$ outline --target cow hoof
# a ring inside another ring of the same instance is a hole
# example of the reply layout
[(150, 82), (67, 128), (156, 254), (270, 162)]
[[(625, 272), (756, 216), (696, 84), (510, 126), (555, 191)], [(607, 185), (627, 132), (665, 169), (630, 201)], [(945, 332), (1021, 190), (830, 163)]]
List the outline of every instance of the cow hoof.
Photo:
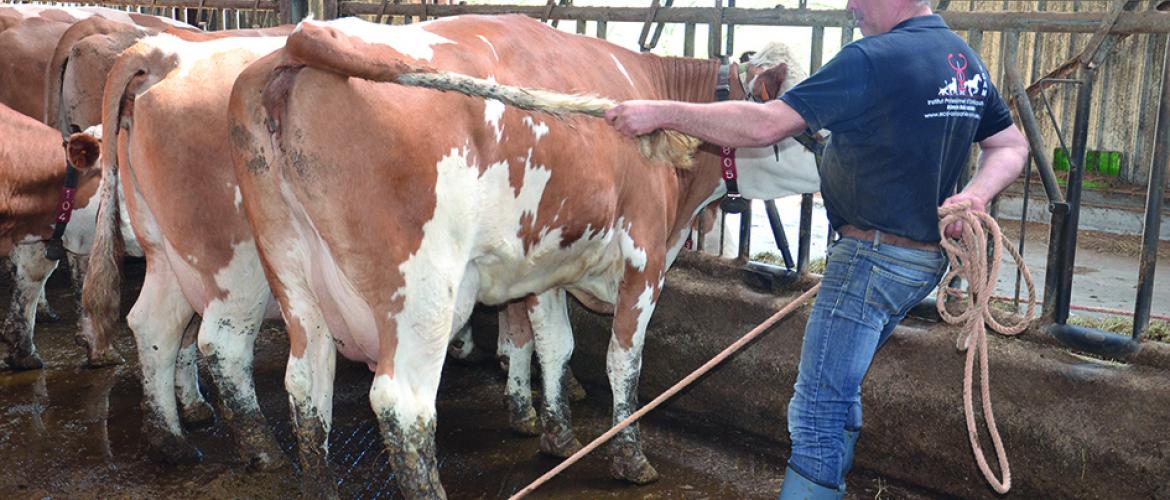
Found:
[(166, 434), (162, 439), (161, 443), (151, 446), (149, 454), (151, 460), (168, 464), (181, 466), (198, 464), (202, 462), (203, 456), (202, 452), (194, 446), (189, 444), (185, 438)]
[(539, 446), (541, 452), (555, 457), (566, 458), (583, 448), (578, 439), (574, 435), (570, 429), (563, 433), (558, 433), (546, 432), (541, 435)]
[(566, 394), (570, 402), (579, 402), (584, 400), (587, 396), (586, 390), (584, 388), (576, 378), (570, 374), (565, 377), (565, 388)]
[(240, 447), (242, 457), (249, 469), (261, 471), (272, 471), (286, 466), (288, 462), (280, 447), (269, 433), (267, 428), (257, 429), (251, 437), (241, 440)]
[(34, 352), (23, 356), (14, 356), (9, 359), (9, 366), (12, 370), (17, 371), (33, 370), (42, 369), (44, 366), (43, 360), (39, 355), (39, 353)]
[(180, 415), (183, 426), (190, 430), (204, 429), (213, 426), (215, 422), (215, 414), (210, 404), (205, 401), (201, 401), (191, 406), (182, 408)]
[(47, 306), (37, 308), (36, 320), (38, 324), (44, 323), (47, 324), (53, 324), (61, 321), (60, 315), (53, 309)]
[(286, 467), (289, 463), (285, 458), (283, 454), (278, 451), (274, 453), (271, 451), (249, 451), (245, 459), (248, 468), (257, 471), (274, 471)]
[(643, 454), (638, 453), (636, 457), (616, 456), (611, 466), (611, 475), (616, 479), (623, 480), (635, 484), (642, 485), (651, 483), (659, 479), (659, 475)]
[(510, 415), (510, 426), (513, 431), (519, 435), (532, 437), (541, 435), (538, 418), (532, 406), (527, 406), (524, 416)]
[(92, 354), (89, 356), (88, 367), (93, 368), (99, 368), (124, 364), (125, 360), (115, 349), (111, 348), (97, 354)]

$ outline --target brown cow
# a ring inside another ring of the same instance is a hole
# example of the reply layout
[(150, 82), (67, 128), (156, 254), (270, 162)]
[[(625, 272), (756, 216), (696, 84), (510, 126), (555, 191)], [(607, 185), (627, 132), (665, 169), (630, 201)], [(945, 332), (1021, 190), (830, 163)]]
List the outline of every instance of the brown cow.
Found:
[[(201, 452), (185, 440), (174, 398), (175, 366), (185, 328), (199, 315), (198, 344), (220, 392), (221, 414), (236, 438), (243, 460), (264, 469), (281, 464), (282, 455), (258, 407), (251, 373), (253, 344), (262, 319), (279, 317), (264, 280), (250, 230), (244, 219), (227, 145), (226, 105), (232, 82), (247, 63), (282, 46), (289, 27), (208, 34), (170, 33), (145, 38), (124, 51), (109, 72), (102, 108), (106, 150), (118, 153), (102, 155), (107, 183), (83, 299), (98, 337), (110, 335), (118, 318), (118, 239), (113, 219), (126, 212), (145, 254), (148, 266), (142, 290), (127, 320), (136, 340), (144, 390), (144, 432), (154, 456), (170, 463), (189, 463), (201, 460)], [(124, 193), (126, 211), (120, 211), (112, 193)]]
[(45, 108), (43, 121), (67, 134), (86, 129), (100, 123), (102, 87), (109, 69), (121, 51), (143, 37), (158, 33), (158, 30), (92, 16), (75, 24), (65, 31), (54, 50), (45, 71), (43, 86)]
[[(0, 325), (0, 337), (9, 344), (8, 365), (17, 369), (34, 369), (43, 366), (33, 341), (38, 297), (43, 297), (43, 285), (58, 263), (45, 257), (45, 242), (52, 234), (66, 174), (64, 166), (66, 158), (61, 143), (61, 135), (52, 128), (0, 104), (0, 185), (5, 186), (0, 191), (0, 257), (7, 256), (11, 262), (5, 271), (11, 271), (15, 279), (14, 295), (8, 305), (8, 312)], [(72, 220), (62, 238), (65, 249), (72, 255), (88, 255), (91, 241), (97, 212), (93, 197), (100, 187), (101, 175), (83, 168), (80, 172), (73, 201)], [(71, 155), (72, 160), (96, 159), (96, 149), (86, 147), (84, 142), (74, 148), (93, 153), (88, 155)], [(141, 255), (135, 242), (130, 241), (130, 253)], [(100, 363), (106, 353), (98, 353), (94, 361)]]
[(44, 77), (47, 66), (62, 36), (70, 26), (84, 19), (96, 16), (113, 21), (161, 30), (169, 26), (192, 28), (182, 23), (164, 18), (98, 7), (64, 7), (33, 5), (0, 5), (0, 17), (8, 27), (0, 32), (0, 85), (0, 102), (28, 116), (40, 119), (44, 116)]
[[(36, 119), (43, 117), (45, 73), (55, 48), (59, 51), (74, 39), (69, 33), (82, 33), (72, 28), (91, 26), (101, 26), (108, 31), (110, 26), (134, 30), (136, 25), (158, 28), (176, 26), (191, 27), (167, 19), (102, 8), (67, 8), (30, 5), (0, 6), (0, 27), (4, 28), (0, 34), (0, 67), (4, 67), (0, 82), (0, 101), (9, 104), (18, 111)], [(78, 227), (68, 229), (74, 240), (67, 254), (75, 283), (79, 283), (85, 260), (76, 257), (88, 254), (88, 249), (77, 246), (83, 242), (88, 243), (93, 226), (93, 213), (76, 215), (74, 223)], [(84, 335), (84, 325), (82, 338), (88, 343), (87, 355), (89, 366), (102, 366), (121, 362), (122, 358), (105, 339), (91, 339)], [(9, 318), (11, 322), (8, 334), (23, 339), (31, 347), (32, 322), (17, 326), (15, 318)], [(49, 320), (56, 319), (56, 314), (49, 308), (42, 288), (38, 305), (38, 317)], [(75, 130), (61, 129), (64, 137), (97, 123), (92, 120), (80, 124)], [(26, 368), (38, 366), (37, 357), (31, 356), (18, 366)], [(88, 102), (92, 108), (100, 107), (100, 96), (93, 95)], [(104, 74), (100, 79), (90, 81), (89, 86), (95, 86), (93, 82), (104, 82)], [(14, 303), (10, 307), (23, 309), (24, 304)], [(57, 166), (64, 174), (64, 163)], [(73, 102), (86, 103), (80, 97)]]
[[(566, 34), (528, 18), (464, 16), (405, 26), (379, 26), (352, 19), (301, 23), (285, 48), (252, 64), (236, 81), (229, 110), (235, 163), (245, 207), (272, 290), (280, 304), (292, 347), (285, 377), (309, 496), (337, 495), (326, 464), (335, 352), (375, 368), (370, 398), (402, 490), (409, 497), (443, 496), (434, 451), (435, 399), (447, 338), (464, 322), (475, 301), (496, 304), (524, 297), (544, 375), (541, 450), (561, 456), (577, 448), (560, 382), (573, 345), (566, 309), (566, 290), (594, 309), (614, 311), (614, 326), (608, 357), (616, 423), (634, 412), (643, 338), (668, 268), (682, 246), (695, 212), (725, 192), (715, 156), (704, 149), (691, 172), (642, 158), (635, 142), (619, 135), (600, 120), (576, 117), (558, 120), (509, 108), (498, 102), (362, 80), (391, 78), (401, 62), (427, 65), (508, 84), (599, 94), (613, 99), (664, 98), (701, 102), (714, 100), (719, 63), (637, 54), (600, 40)], [(616, 436), (613, 475), (639, 484), (658, 477), (642, 452), (636, 426)], [(744, 172), (740, 184), (747, 190), (769, 172)], [(770, 198), (770, 193), (745, 192), (746, 197)], [(784, 75), (784, 67), (763, 75)]]

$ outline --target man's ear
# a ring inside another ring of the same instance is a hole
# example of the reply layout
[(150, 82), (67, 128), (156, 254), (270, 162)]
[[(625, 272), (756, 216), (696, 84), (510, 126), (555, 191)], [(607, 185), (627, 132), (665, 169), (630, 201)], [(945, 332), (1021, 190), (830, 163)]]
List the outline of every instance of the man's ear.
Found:
[(788, 68), (786, 63), (781, 63), (765, 71), (757, 77), (755, 87), (753, 91), (756, 98), (762, 100), (769, 100), (776, 99), (780, 94), (788, 75)]

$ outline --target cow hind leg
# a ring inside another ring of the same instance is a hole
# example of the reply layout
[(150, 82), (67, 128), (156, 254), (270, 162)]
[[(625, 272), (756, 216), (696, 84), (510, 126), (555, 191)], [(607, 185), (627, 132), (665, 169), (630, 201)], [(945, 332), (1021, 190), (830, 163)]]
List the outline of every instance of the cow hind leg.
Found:
[(0, 337), (9, 345), (8, 362), (10, 368), (18, 370), (38, 369), (43, 367), (43, 362), (33, 342), (33, 333), (36, 321), (37, 306), (43, 294), (44, 285), (52, 271), (56, 268), (58, 262), (44, 258), (44, 243), (16, 245), (9, 255), (10, 263), (8, 270), (13, 279), (12, 292), (8, 306), (9, 310), (0, 324)]
[(575, 376), (571, 368), (566, 365), (566, 368), (563, 387), (570, 402), (579, 402), (584, 400), (587, 396), (586, 390)]
[(564, 290), (557, 289), (543, 293), (530, 301), (528, 311), (542, 373), (542, 383), (543, 395), (541, 409), (542, 432), (539, 447), (542, 452), (559, 457), (568, 457), (580, 449), (581, 445), (572, 430), (570, 410), (565, 391), (565, 378), (574, 345), (571, 328), (567, 313), (567, 306)]
[(196, 317), (192, 317), (184, 331), (176, 365), (176, 395), (180, 408), (181, 423), (189, 429), (198, 429), (213, 426), (215, 419), (215, 414), (210, 405), (205, 399), (201, 392), (199, 384), (197, 359), (198, 355), (196, 340), (200, 324), (200, 320)]
[[(615, 311), (613, 332), (607, 354), (607, 371), (613, 394), (613, 422), (615, 426), (634, 413), (638, 409), (637, 390), (642, 360), (642, 353), (647, 326), (655, 307), (662, 281), (656, 287), (642, 274), (629, 273), (623, 283), (623, 288), (619, 294), (619, 306)], [(611, 442), (614, 454), (611, 470), (612, 477), (638, 484), (646, 484), (658, 479), (658, 474), (648, 461), (642, 449), (639, 427), (635, 424), (620, 431)], [(644, 287), (636, 285), (644, 283)]]
[(499, 313), (498, 355), (506, 368), (507, 378), (505, 389), (505, 398), (509, 414), (509, 423), (512, 430), (521, 435), (528, 436), (537, 436), (541, 434), (536, 412), (532, 402), (531, 379), (531, 364), (534, 348), (532, 328), (528, 318), (526, 302), (516, 302), (509, 305)]
[[(207, 362), (219, 393), (220, 414), (234, 435), (242, 458), (249, 466), (264, 470), (271, 470), (283, 464), (283, 454), (271, 433), (270, 428), (259, 407), (252, 376), (253, 348), (264, 313), (265, 299), (226, 302), (214, 301), (205, 309), (198, 337), (199, 348)], [(242, 306), (241, 303), (255, 306)]]
[(285, 377), (285, 386), (288, 393), (293, 424), (298, 443), (298, 451), (303, 475), (302, 486), (304, 498), (339, 498), (328, 458), (328, 438), (331, 427), (332, 398), (335, 369), (336, 350), (327, 326), (311, 295), (303, 290), (292, 291), (287, 300), (280, 299), (291, 346)]
[(180, 290), (176, 277), (162, 259), (154, 259), (148, 262), (146, 276), (138, 299), (127, 316), (127, 322), (134, 334), (140, 363), (143, 392), (143, 432), (149, 447), (149, 454), (156, 460), (176, 464), (192, 464), (202, 461), (202, 453), (187, 441), (182, 432), (176, 401), (176, 369), (184, 329), (190, 322), (195, 313)]
[(61, 321), (60, 315), (56, 312), (49, 302), (46, 295), (45, 288), (42, 287), (37, 304), (36, 318), (39, 323), (56, 323)]
[[(441, 349), (436, 356), (431, 350), (421, 351), (410, 360), (412, 368), (398, 367), (392, 376), (380, 369), (373, 382), (370, 393), (370, 402), (378, 420), (385, 445), (389, 453), (399, 487), (406, 498), (447, 498), (439, 478), (435, 441), (436, 424), (435, 399), (443, 359)], [(399, 342), (398, 351), (413, 350)], [(424, 367), (431, 369), (414, 369)]]

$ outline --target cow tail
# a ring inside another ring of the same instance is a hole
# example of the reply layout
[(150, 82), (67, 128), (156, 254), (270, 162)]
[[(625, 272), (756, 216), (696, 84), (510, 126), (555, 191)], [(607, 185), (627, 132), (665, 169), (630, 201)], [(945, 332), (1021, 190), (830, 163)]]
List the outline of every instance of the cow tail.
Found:
[(380, 82), (395, 82), (400, 75), (407, 73), (434, 72), (429, 67), (409, 65), (399, 57), (395, 57), (396, 52), (385, 47), (375, 47), (358, 39), (344, 34), (331, 27), (306, 21), (299, 24), (294, 32), (290, 34), (286, 42), (285, 49), (290, 61), (345, 76)]

